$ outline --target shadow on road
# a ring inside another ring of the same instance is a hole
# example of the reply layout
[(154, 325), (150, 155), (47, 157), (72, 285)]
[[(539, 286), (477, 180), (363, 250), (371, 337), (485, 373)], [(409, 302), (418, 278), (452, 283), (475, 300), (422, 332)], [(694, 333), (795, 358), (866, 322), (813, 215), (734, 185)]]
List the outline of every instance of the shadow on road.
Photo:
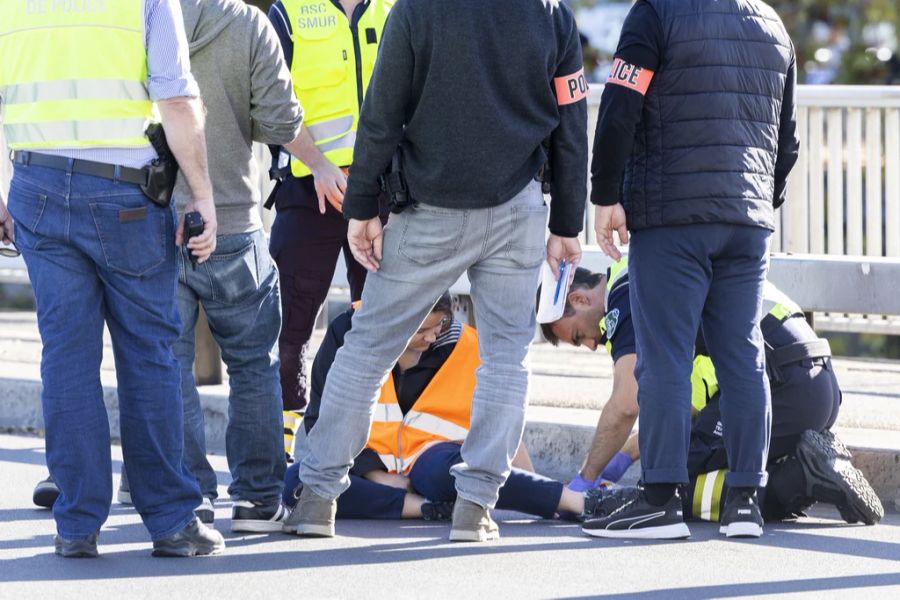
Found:
[[(779, 594), (809, 592), (835, 592), (842, 589), (882, 587), (900, 585), (900, 572), (868, 575), (758, 582), (661, 589), (640, 592), (642, 598), (657, 597), (675, 600), (684, 598), (694, 600), (717, 598), (757, 596), (768, 594)], [(602, 595), (605, 600), (631, 600), (636, 596), (632, 593), (627, 594)], [(597, 596), (575, 596), (565, 600), (579, 600), (583, 598), (593, 598)]]
[[(351, 548), (335, 546), (335, 540), (305, 539), (276, 534), (269, 535), (229, 536), (226, 555), (197, 560), (155, 560), (148, 569), (149, 541), (144, 549), (117, 551), (115, 546), (146, 539), (146, 533), (139, 523), (104, 528), (100, 538), (102, 558), (96, 561), (64, 561), (52, 555), (52, 535), (0, 542), (0, 549), (31, 547), (42, 549), (38, 555), (0, 561), (0, 581), (56, 581), (128, 578), (279, 571), (289, 569), (309, 569), (347, 565), (349, 561), (362, 565), (392, 564), (459, 557), (539, 552), (557, 552), (574, 549), (599, 550), (610, 548), (635, 552), (635, 560), (644, 546), (669, 544), (689, 552), (692, 545), (722, 540), (714, 523), (692, 523), (693, 539), (686, 541), (617, 541), (583, 537), (577, 524), (549, 522), (544, 524), (521, 520), (501, 522), (502, 539), (499, 543), (477, 544), (451, 544), (445, 540), (449, 525), (418, 522), (383, 523), (376, 527), (371, 522), (346, 520), (338, 522), (338, 534), (349, 540), (355, 538), (372, 539), (372, 533), (389, 528), (390, 541)], [(810, 532), (800, 523), (770, 526), (762, 539), (733, 542), (893, 561), (900, 561), (900, 545), (882, 541), (852, 539)], [(667, 597), (747, 596), (763, 593), (805, 591), (900, 584), (900, 574), (890, 574), (683, 588), (665, 590)], [(278, 551), (257, 552), (265, 544), (272, 544)], [(257, 546), (251, 554), (237, 549)], [(528, 544), (515, 542), (524, 537), (532, 539)], [(220, 520), (219, 527), (225, 529), (227, 521)], [(535, 536), (547, 541), (534, 542)], [(406, 536), (410, 541), (396, 540)]]

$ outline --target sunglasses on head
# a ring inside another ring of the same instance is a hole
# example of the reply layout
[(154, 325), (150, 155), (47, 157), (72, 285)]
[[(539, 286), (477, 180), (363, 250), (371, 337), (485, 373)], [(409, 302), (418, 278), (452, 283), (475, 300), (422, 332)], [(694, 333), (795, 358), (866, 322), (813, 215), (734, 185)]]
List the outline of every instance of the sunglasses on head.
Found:
[(21, 254), (14, 242), (10, 242), (11, 246), (12, 247), (0, 245), (0, 256), (11, 258), (16, 258)]

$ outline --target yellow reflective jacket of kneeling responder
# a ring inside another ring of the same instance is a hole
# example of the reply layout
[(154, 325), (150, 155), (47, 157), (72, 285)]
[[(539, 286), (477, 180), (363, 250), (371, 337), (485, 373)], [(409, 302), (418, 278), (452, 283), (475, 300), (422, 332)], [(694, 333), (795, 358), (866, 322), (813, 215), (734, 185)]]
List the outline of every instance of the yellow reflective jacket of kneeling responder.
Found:
[[(90, 1), (79, 4), (79, 10), (72, 10), (72, 3), (3, 0), (0, 4), (0, 95), (5, 106), (5, 131), (8, 145), (13, 149), (116, 147), (137, 148), (151, 145), (143, 133), (153, 113), (153, 106), (147, 91), (147, 53), (145, 45), (144, 2), (140, 0)], [(58, 47), (79, 48), (78, 53), (54, 52)]]
[[(335, 165), (342, 167), (351, 165), (360, 111), (365, 91), (371, 78), (384, 25), (393, 0), (368, 0), (363, 14), (353, 28), (342, 8), (330, 0), (282, 0), (292, 30), (293, 54), (291, 72), (295, 94), (304, 110), (304, 124), (320, 151)], [(311, 169), (294, 157), (290, 165), (293, 176), (302, 177), (311, 174)]]
[(476, 381), (475, 373), (480, 363), (477, 333), (472, 327), (464, 325), (459, 339), (450, 355), (434, 376), (408, 412), (404, 415), (399, 404), (392, 376), (387, 379), (381, 390), (367, 447), (376, 452), (391, 473), (408, 473), (417, 458), (428, 448), (438, 443), (450, 441), (463, 441), (468, 433)]
[[(695, 358), (691, 375), (692, 391), (692, 409), (697, 412), (703, 409), (711, 398), (719, 391), (719, 387), (713, 363), (710, 357), (705, 354), (698, 354)], [(762, 319), (774, 319), (780, 323), (793, 316), (803, 314), (802, 308), (770, 282), (766, 281), (763, 288)]]

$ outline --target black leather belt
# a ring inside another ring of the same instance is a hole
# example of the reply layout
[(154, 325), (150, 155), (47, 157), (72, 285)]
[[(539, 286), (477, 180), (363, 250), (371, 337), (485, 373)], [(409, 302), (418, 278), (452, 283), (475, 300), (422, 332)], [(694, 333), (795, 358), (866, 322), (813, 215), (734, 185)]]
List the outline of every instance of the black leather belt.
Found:
[(16, 151), (11, 154), (11, 158), (15, 164), (37, 166), (125, 182), (143, 186), (148, 184), (148, 171), (144, 169), (139, 169), (80, 159), (73, 159), (26, 151)]

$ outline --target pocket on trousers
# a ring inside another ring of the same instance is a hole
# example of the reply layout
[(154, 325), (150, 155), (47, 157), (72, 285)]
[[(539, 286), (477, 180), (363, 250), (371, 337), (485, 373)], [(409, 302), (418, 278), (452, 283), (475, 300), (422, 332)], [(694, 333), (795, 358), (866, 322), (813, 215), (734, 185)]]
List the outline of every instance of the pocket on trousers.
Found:
[(466, 211), (417, 206), (408, 209), (402, 216), (405, 220), (398, 251), (402, 256), (420, 265), (428, 265), (449, 257), (458, 252), (461, 242), (466, 221)]
[(533, 268), (539, 265), (545, 259), (546, 245), (546, 233), (548, 208), (545, 204), (541, 206), (513, 206), (513, 213), (511, 235), (506, 252), (507, 258), (523, 268)]
[(259, 288), (259, 262), (257, 258), (256, 246), (252, 239), (248, 238), (244, 244), (240, 245), (237, 249), (221, 254), (215, 253), (209, 257), (208, 265), (215, 290), (215, 299), (222, 302), (232, 304), (239, 303), (253, 296)]
[(107, 198), (105, 202), (89, 203), (107, 266), (114, 271), (133, 276), (141, 276), (158, 267), (166, 261), (168, 245), (174, 245), (174, 232), (167, 222), (171, 210), (158, 207), (150, 203), (141, 195), (134, 195), (115, 202), (116, 198)]
[(48, 195), (38, 187), (22, 180), (14, 178), (9, 193), (9, 204), (8, 209), (15, 222), (32, 232), (36, 233), (48, 200)]

